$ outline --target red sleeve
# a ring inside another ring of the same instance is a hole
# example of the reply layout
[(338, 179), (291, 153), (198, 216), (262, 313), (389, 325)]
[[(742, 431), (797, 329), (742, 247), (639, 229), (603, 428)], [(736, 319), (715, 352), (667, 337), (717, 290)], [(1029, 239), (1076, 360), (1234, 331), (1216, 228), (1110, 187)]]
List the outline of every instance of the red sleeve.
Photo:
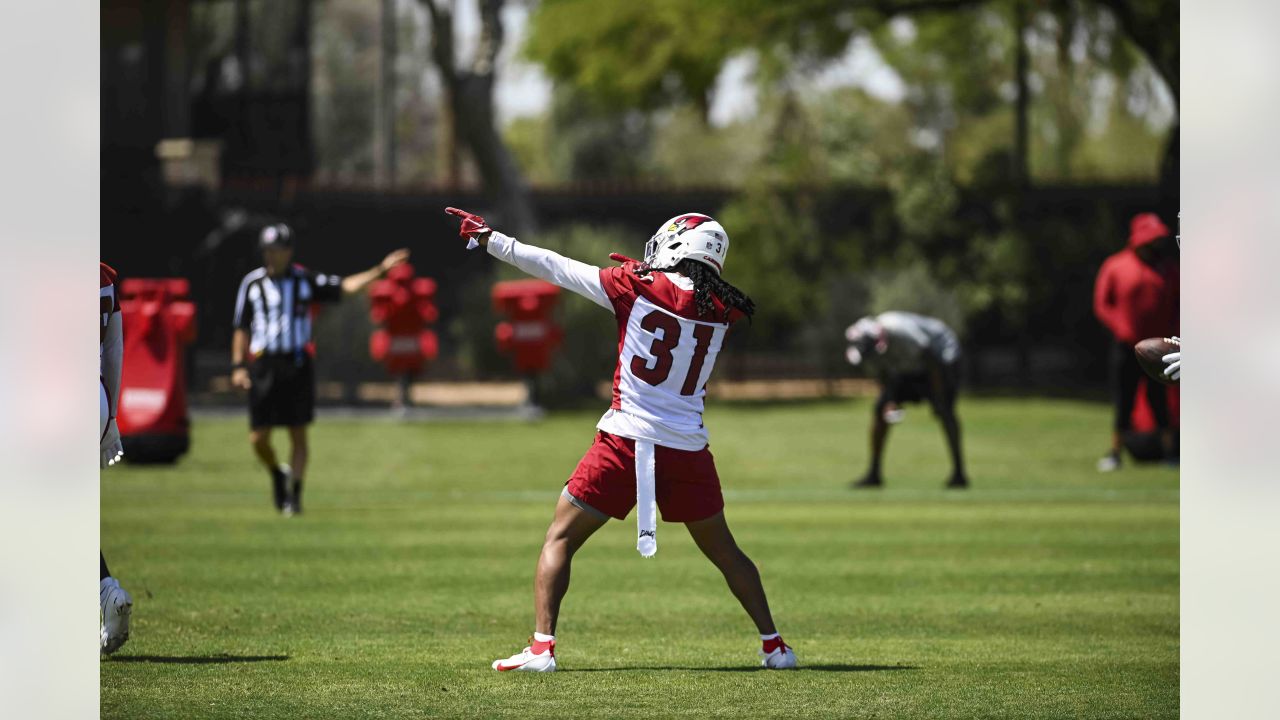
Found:
[(639, 280), (635, 274), (623, 266), (601, 267), (600, 274), (600, 282), (618, 317), (625, 317), (634, 301), (637, 295), (637, 284)]

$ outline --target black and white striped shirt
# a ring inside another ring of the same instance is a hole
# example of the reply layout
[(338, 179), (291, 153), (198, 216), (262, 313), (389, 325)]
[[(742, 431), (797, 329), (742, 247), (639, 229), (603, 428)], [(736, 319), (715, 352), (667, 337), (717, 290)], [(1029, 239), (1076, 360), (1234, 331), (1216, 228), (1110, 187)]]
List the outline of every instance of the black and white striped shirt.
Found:
[(337, 276), (320, 274), (298, 265), (292, 265), (279, 277), (270, 277), (265, 267), (261, 267), (247, 274), (240, 285), (235, 307), (234, 326), (250, 333), (250, 356), (296, 354), (304, 351), (311, 338), (311, 303), (339, 301), (342, 296), (341, 278)]

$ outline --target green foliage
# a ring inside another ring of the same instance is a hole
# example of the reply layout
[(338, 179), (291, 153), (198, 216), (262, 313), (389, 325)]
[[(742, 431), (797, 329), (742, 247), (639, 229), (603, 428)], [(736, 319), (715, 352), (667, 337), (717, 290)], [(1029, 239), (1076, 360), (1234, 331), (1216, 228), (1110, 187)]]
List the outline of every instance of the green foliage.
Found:
[(905, 158), (887, 178), (890, 187), (893, 192), (894, 212), (899, 224), (909, 240), (927, 240), (941, 233), (954, 214), (958, 201), (958, 190), (942, 163), (937, 159), (921, 154)]
[(1004, 230), (993, 233), (979, 233), (974, 236), (963, 265), (971, 270), (960, 279), (961, 295), (964, 301), (963, 309), (970, 316), (997, 309), (1014, 322), (1020, 324), (1025, 321), (1033, 290), (1033, 283), (1041, 276), (1033, 264), (1027, 241), (1012, 230)]
[[(1164, 133), (1169, 119), (1158, 107), (1154, 118), (1133, 113), (1128, 106), (1132, 103), (1158, 105), (1163, 94), (1159, 80), (1148, 68), (1135, 72), (1099, 104), (1099, 124), (1105, 127), (1105, 132), (1085, 132), (1071, 155), (1065, 172), (1046, 176), (1056, 180), (1086, 177), (1100, 177), (1127, 180), (1149, 178), (1157, 174), (1164, 150)], [(1047, 150), (1045, 144), (1033, 147), (1033, 153)]]
[(877, 271), (870, 279), (870, 314), (877, 314), (892, 310), (912, 312), (937, 318), (943, 321), (963, 336), (966, 317), (957, 291), (946, 286), (933, 275), (927, 263), (917, 260), (899, 268)]
[(850, 373), (852, 369), (846, 358), (847, 343), (844, 332), (850, 324), (869, 312), (870, 300), (869, 277), (867, 273), (847, 272), (842, 274), (830, 273), (823, 283), (821, 296), (823, 311), (802, 323), (794, 346), (807, 357), (816, 359), (816, 366), (822, 377), (829, 378), (839, 377)]
[[(1126, 8), (1144, 17), (1160, 13), (1142, 3), (1065, 0), (1039, 4), (999, 0), (927, 11), (893, 12), (898, 3), (881, 3), (876, 12), (834, 0), (613, 3), (547, 0), (535, 12), (526, 52), (586, 108), (620, 117), (645, 112), (649, 143), (628, 145), (620, 132), (608, 133), (611, 145), (649, 154), (633, 161), (643, 178), (670, 186), (714, 184), (738, 187), (742, 193), (718, 214), (735, 241), (726, 276), (756, 299), (759, 310), (750, 334), (751, 347), (805, 350), (825, 361), (853, 306), (896, 306), (940, 316), (959, 329), (977, 321), (1005, 337), (1062, 302), (1055, 284), (1043, 281), (1048, 267), (1081, 285), (1098, 259), (1098, 243), (1115, 230), (1116, 218), (1090, 217), (1070, 233), (1071, 218), (1043, 218), (1018, 194), (1014, 96), (1018, 8), (1025, 10), (1029, 103), (1028, 161), (1032, 183), (1155, 179), (1172, 113), (1162, 84), (1123, 19)], [(903, 84), (903, 98), (889, 102), (855, 87), (820, 85), (812, 79), (856, 41), (873, 48)], [(718, 128), (705, 124), (707, 93), (724, 62), (746, 54), (756, 60), (757, 112)], [(875, 208), (833, 209), (844, 188), (887, 188)], [(589, 158), (600, 143), (575, 137), (571, 118), (561, 118), (567, 139)], [(591, 164), (607, 177), (634, 177), (635, 166), (617, 170), (598, 160)], [(557, 164), (561, 179), (579, 176)]]
[(853, 88), (836, 88), (826, 92), (807, 94), (802, 116), (814, 127), (814, 140), (811, 151), (822, 165), (821, 176), (831, 183), (875, 188), (902, 171), (905, 163), (921, 152), (910, 141), (911, 118), (905, 106), (878, 100), (862, 90)]
[[(665, 0), (649, 3), (595, 3), (584, 0), (548, 0), (535, 11), (526, 50), (589, 115), (641, 111), (652, 117), (654, 161), (634, 161), (655, 180), (689, 184), (686, 175), (709, 176), (736, 185), (755, 175), (782, 181), (894, 183), (899, 165), (922, 153), (942, 157), (941, 171), (920, 164), (906, 172), (924, 178), (921, 195), (936, 189), (939, 171), (947, 183), (1005, 182), (1013, 170), (1014, 0), (999, 0), (930, 12), (893, 13), (894, 2), (878, 5), (879, 11), (856, 11), (836, 0), (770, 3), (759, 0), (724, 0), (694, 4)], [(1045, 5), (1028, 5), (1026, 36), (1030, 62), (1031, 113), (1029, 159), (1032, 177), (1056, 180), (1095, 177), (1131, 178), (1154, 173), (1170, 118), (1165, 90), (1152, 91), (1154, 74), (1109, 7), (1151, 13), (1136, 3), (1065, 0)], [(846, 52), (854, 38), (868, 42), (906, 86), (906, 97), (898, 104), (872, 99), (849, 87), (815, 91), (806, 79)], [(762, 111), (723, 130), (696, 126), (691, 117), (705, 120), (709, 93), (726, 61), (745, 53), (755, 58)], [(761, 132), (793, 136), (762, 155), (754, 146)], [(901, 213), (910, 223), (926, 202), (908, 197)], [(644, 151), (615, 133), (610, 137), (617, 147)], [(599, 157), (590, 166), (609, 176), (608, 162)], [(898, 190), (913, 183), (899, 176)]]
[(315, 142), (319, 175), (327, 179), (345, 182), (372, 177), (374, 165), (372, 138), (374, 131), (375, 86), (369, 79), (376, 76), (378, 59), (374, 18), (377, 8), (369, 4), (350, 0), (337, 0), (322, 5), (317, 20), (314, 81), (313, 85)]
[(820, 314), (826, 308), (824, 278), (828, 269), (840, 263), (838, 259), (828, 255), (835, 247), (817, 226), (814, 210), (815, 197), (802, 193), (786, 193), (765, 185), (755, 185), (720, 212), (719, 219), (731, 237), (731, 254), (726, 263), (725, 277), (753, 298), (757, 309), (753, 322), (753, 338), (787, 338), (795, 327)]
[(650, 0), (646, 2), (598, 2), (594, 0), (542, 0), (531, 19), (531, 32), (525, 47), (526, 55), (542, 65), (553, 79), (570, 85), (606, 106), (651, 110), (679, 103), (693, 103), (705, 116), (711, 91), (725, 61), (744, 49), (764, 51), (766, 67), (779, 66), (782, 57), (812, 60), (833, 58), (845, 48), (855, 26), (849, 9), (834, 9), (831, 0), (795, 0), (783, 3), (766, 0), (713, 0), (693, 4), (682, 0)]
[(759, 164), (765, 146), (763, 122), (748, 120), (722, 128), (711, 128), (692, 108), (682, 107), (663, 114), (655, 125), (650, 166), (650, 177), (670, 186), (679, 187), (699, 186), (710, 187), (739, 186)]
[(582, 93), (561, 85), (554, 93), (551, 114), (551, 122), (556, 131), (548, 138), (548, 147), (557, 176), (572, 181), (584, 181), (639, 178), (644, 172), (649, 153), (651, 120), (642, 113), (602, 109)]
[(602, 107), (655, 107), (675, 99), (703, 104), (729, 50), (724, 41), (733, 21), (724, 3), (706, 3), (692, 13), (689, 4), (675, 0), (655, 0), (643, 3), (623, 2), (598, 3), (587, 0), (549, 0), (541, 3), (531, 18), (526, 54), (541, 64), (552, 77), (586, 93)]
[(533, 186), (560, 182), (565, 179), (556, 167), (550, 147), (552, 140), (557, 134), (552, 132), (553, 127), (549, 114), (518, 117), (507, 124), (503, 131), (503, 136), (507, 146), (519, 166), (526, 180)]

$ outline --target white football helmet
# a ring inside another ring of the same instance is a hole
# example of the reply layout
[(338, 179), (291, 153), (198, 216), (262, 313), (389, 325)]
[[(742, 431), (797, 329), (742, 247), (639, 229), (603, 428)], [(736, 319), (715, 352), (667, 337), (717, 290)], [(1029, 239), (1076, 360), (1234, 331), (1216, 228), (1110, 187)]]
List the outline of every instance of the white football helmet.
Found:
[(662, 225), (646, 244), (644, 260), (650, 267), (664, 269), (674, 267), (679, 261), (687, 258), (697, 260), (711, 266), (718, 275), (722, 272), (729, 244), (728, 234), (719, 223), (707, 215), (696, 213), (686, 213), (672, 218)]

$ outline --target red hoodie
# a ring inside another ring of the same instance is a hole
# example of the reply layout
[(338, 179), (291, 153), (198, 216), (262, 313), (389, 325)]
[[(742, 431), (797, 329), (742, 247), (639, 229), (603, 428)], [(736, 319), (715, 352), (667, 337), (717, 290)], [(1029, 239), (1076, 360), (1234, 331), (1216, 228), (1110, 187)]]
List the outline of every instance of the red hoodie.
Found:
[(1132, 344), (1149, 337), (1169, 336), (1178, 333), (1178, 275), (1176, 264), (1160, 262), (1154, 267), (1142, 261), (1136, 252), (1137, 248), (1170, 235), (1167, 228), (1152, 212), (1134, 216), (1131, 225), (1131, 232), (1127, 248), (1109, 257), (1100, 268), (1095, 284), (1094, 297), (1094, 312), (1098, 319), (1112, 334), (1118, 342)]

